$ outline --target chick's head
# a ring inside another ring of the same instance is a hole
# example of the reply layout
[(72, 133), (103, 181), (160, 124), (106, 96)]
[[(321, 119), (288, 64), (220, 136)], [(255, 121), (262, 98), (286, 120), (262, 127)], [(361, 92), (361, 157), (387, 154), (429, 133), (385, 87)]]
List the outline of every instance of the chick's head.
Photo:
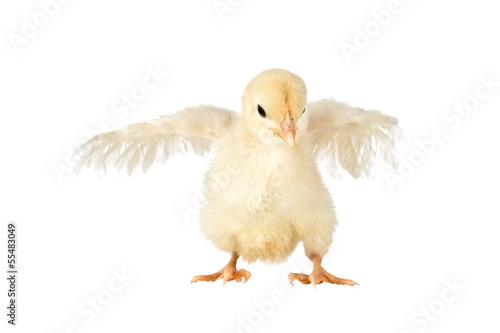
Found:
[(304, 124), (300, 119), (305, 111), (307, 90), (304, 81), (296, 75), (286, 70), (280, 69), (271, 69), (262, 72), (252, 79), (248, 84), (243, 94), (242, 101), (242, 124), (247, 132), (257, 140), (267, 145), (284, 144), (285, 141), (291, 148), (295, 143), (296, 132)]

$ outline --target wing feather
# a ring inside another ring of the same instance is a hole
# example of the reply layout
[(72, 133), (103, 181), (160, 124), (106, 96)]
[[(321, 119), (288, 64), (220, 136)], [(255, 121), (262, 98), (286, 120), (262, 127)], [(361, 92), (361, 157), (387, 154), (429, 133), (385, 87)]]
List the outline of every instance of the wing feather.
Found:
[(307, 105), (308, 119), (307, 129), (317, 158), (324, 159), (327, 170), (332, 177), (339, 177), (344, 170), (348, 172), (355, 178), (363, 176), (372, 177), (377, 157), (384, 160), (392, 166), (397, 168), (397, 160), (395, 143), (402, 138), (402, 132), (398, 125), (398, 119), (382, 114), (378, 111), (373, 111), (352, 107), (347, 104), (330, 99), (324, 99), (312, 102)]
[(97, 135), (77, 148), (78, 161), (74, 171), (77, 172), (82, 168), (92, 167), (105, 173), (110, 166), (119, 169), (126, 169), (129, 175), (141, 166), (144, 173), (157, 161), (164, 162), (173, 154), (185, 153), (191, 151), (200, 155), (206, 154), (211, 148), (214, 141), (223, 136), (228, 129), (235, 124), (238, 118), (237, 114), (227, 109), (208, 105), (201, 105), (197, 107), (190, 107), (172, 114), (162, 116), (158, 119), (129, 125), (122, 129)]

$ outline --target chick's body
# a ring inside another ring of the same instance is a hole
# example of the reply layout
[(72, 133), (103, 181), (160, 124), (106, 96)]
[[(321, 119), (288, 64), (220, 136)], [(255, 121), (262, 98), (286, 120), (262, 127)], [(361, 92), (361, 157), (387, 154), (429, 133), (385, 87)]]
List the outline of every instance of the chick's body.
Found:
[(241, 134), (237, 127), (233, 127), (227, 137), (216, 146), (216, 153), (205, 177), (205, 185), (204, 196), (206, 201), (200, 212), (200, 223), (202, 231), (214, 244), (217, 248), (230, 253), (236, 252), (246, 261), (253, 262), (258, 259), (268, 262), (280, 262), (288, 257), (300, 241), (304, 242), (306, 253), (317, 253), (323, 256), (330, 246), (336, 222), (335, 212), (328, 192), (322, 181), (313, 156), (306, 142), (294, 145), (294, 150), (285, 145), (266, 146), (262, 144), (238, 139)]
[(251, 274), (244, 269), (236, 270), (236, 262), (240, 256), (247, 261), (282, 262), (291, 254), (299, 242), (303, 242), (306, 256), (313, 262), (313, 272), (308, 275), (301, 273), (289, 273), (291, 284), (296, 279), (303, 283), (316, 285), (325, 282), (339, 284), (356, 285), (354, 281), (333, 276), (321, 266), (322, 257), (327, 253), (337, 222), (331, 198), (320, 176), (316, 163), (317, 158), (325, 159), (328, 172), (332, 174), (343, 168), (356, 178), (370, 172), (376, 153), (394, 166), (394, 144), (398, 120), (375, 111), (368, 111), (329, 99), (306, 103), (307, 88), (301, 78), (286, 70), (272, 69), (258, 74), (244, 89), (241, 114), (222, 108), (205, 105), (190, 108), (147, 122), (132, 124), (123, 129), (98, 135), (85, 144), (79, 165), (95, 164), (105, 170), (107, 165), (126, 166), (130, 174), (139, 163), (146, 172), (159, 155), (165, 161), (174, 152), (191, 150), (202, 155), (212, 148), (214, 153), (210, 167), (205, 176), (204, 193), (205, 201), (200, 210), (200, 224), (202, 232), (219, 249), (232, 254), (229, 263), (221, 270), (213, 274), (195, 276), (191, 281), (247, 281)]

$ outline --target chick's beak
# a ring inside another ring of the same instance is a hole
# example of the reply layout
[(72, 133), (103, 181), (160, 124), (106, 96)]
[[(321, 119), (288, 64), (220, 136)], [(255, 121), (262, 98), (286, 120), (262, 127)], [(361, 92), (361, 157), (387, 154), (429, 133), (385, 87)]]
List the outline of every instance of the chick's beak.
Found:
[(277, 134), (291, 147), (294, 145), (295, 141), (295, 132), (296, 134), (295, 124), (294, 120), (291, 118), (289, 114), (287, 114), (287, 115), (282, 121), (280, 124), (280, 129), (274, 129), (273, 127), (273, 131)]

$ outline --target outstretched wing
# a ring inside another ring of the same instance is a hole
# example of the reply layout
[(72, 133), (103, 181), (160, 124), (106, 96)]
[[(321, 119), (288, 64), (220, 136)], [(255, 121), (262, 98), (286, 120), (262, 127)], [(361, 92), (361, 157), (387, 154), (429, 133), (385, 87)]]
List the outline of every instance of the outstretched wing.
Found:
[(190, 107), (172, 114), (162, 116), (158, 119), (129, 125), (122, 129), (97, 135), (77, 148), (76, 152), (79, 157), (75, 170), (76, 173), (83, 167), (93, 166), (106, 172), (107, 167), (113, 166), (119, 169), (126, 168), (129, 175), (140, 165), (145, 173), (151, 166), (155, 160), (165, 162), (171, 154), (191, 151), (203, 155), (209, 151), (214, 141), (222, 136), (224, 132), (236, 122), (239, 116), (234, 112), (227, 109), (208, 105), (201, 105), (197, 107)]
[(395, 142), (403, 137), (396, 118), (382, 114), (378, 111), (370, 111), (352, 107), (347, 104), (330, 99), (323, 99), (311, 102), (307, 106), (308, 118), (308, 134), (311, 139), (317, 157), (325, 160), (326, 167), (330, 175), (334, 177), (341, 175), (341, 169), (348, 171), (355, 179), (363, 175), (370, 177), (374, 168), (377, 156), (388, 162), (393, 167), (397, 166), (395, 147)]

